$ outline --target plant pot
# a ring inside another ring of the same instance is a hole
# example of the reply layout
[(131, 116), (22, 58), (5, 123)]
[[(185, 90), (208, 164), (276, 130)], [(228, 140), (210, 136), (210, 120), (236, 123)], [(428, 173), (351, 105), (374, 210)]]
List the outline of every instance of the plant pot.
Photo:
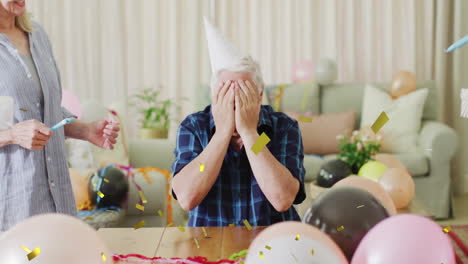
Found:
[(147, 139), (164, 138), (168, 138), (168, 131), (167, 129), (155, 128), (140, 128), (140, 132), (139, 134), (141, 139)]

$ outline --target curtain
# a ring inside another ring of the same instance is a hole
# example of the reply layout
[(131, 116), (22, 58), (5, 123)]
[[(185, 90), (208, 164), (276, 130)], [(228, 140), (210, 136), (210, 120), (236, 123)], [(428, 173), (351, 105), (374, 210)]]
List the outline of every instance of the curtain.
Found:
[[(442, 109), (440, 119), (456, 128), (461, 137), (467, 131), (466, 121), (459, 117), (459, 89), (467, 86), (468, 47), (450, 54), (445, 54), (445, 48), (454, 40), (468, 34), (467, 2), (463, 0), (272, 0), (200, 0), (193, 1), (175, 0), (50, 0), (28, 2), (29, 8), (37, 21), (43, 25), (50, 36), (62, 74), (63, 86), (77, 93), (81, 99), (93, 98), (106, 105), (118, 101), (126, 103), (129, 96), (145, 88), (160, 89), (163, 97), (175, 99), (182, 107), (179, 119), (192, 112), (200, 110), (195, 108), (197, 95), (201, 86), (209, 82), (210, 70), (202, 17), (207, 16), (235, 43), (244, 51), (251, 54), (262, 66), (264, 78), (267, 84), (291, 82), (291, 66), (302, 60), (318, 61), (321, 57), (329, 57), (337, 61), (340, 82), (390, 81), (394, 72), (408, 70), (414, 72), (419, 80), (437, 79)], [(461, 155), (454, 161), (455, 181), (460, 188), (468, 191), (468, 183), (463, 176), (466, 170)], [(461, 138), (460, 153), (468, 152), (468, 139)], [(137, 124), (135, 120), (129, 120), (130, 134), (135, 134)]]

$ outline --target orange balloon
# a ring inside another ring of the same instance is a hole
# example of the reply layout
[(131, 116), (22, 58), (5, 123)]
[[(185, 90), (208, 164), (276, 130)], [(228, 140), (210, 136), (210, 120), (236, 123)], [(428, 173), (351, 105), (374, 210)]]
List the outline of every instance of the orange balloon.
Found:
[(416, 78), (413, 73), (406, 71), (401, 71), (394, 74), (391, 84), (390, 93), (393, 99), (395, 99), (402, 96), (410, 93), (416, 90)]
[(89, 193), (88, 184), (85, 177), (80, 174), (77, 170), (70, 168), (69, 171), (72, 187), (76, 205), (79, 206), (79, 205), (85, 203), (88, 199), (89, 201)]
[(405, 170), (406, 171), (407, 169), (399, 159), (394, 156), (389, 154), (385, 154), (379, 153), (374, 156), (374, 159), (384, 164), (389, 168), (400, 168)]
[(387, 210), (390, 215), (396, 215), (397, 211), (391, 197), (380, 184), (368, 179), (355, 175), (351, 175), (337, 182), (332, 188), (343, 186), (348, 186), (358, 188), (366, 191), (370, 193), (381, 202), (381, 203)]
[(391, 197), (397, 209), (399, 209), (407, 207), (413, 199), (415, 191), (415, 185), (413, 180), (411, 176), (405, 169), (399, 168), (391, 168), (386, 171), (378, 181)]

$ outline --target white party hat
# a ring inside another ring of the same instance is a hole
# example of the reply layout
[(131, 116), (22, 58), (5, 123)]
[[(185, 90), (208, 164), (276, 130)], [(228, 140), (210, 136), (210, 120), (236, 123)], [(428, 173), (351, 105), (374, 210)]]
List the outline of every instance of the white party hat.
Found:
[(240, 52), (240, 51), (234, 44), (227, 40), (223, 33), (213, 25), (212, 25), (206, 17), (204, 17), (205, 30), (208, 46), (209, 54), (211, 62), (212, 72), (214, 74), (218, 72), (219, 70), (229, 68), (238, 64), (245, 55)]

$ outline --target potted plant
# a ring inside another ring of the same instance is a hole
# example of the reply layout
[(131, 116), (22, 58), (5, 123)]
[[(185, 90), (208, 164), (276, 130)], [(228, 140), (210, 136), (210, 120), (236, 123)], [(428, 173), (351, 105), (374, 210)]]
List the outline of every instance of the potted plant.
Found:
[(374, 137), (374, 136), (368, 134), (364, 131), (353, 131), (352, 136), (338, 136), (339, 146), (340, 153), (338, 154), (338, 158), (348, 164), (354, 174), (357, 174), (360, 168), (366, 163), (371, 160), (372, 160), (372, 156), (379, 152), (381, 144), (380, 143), (381, 138), (380, 135)]
[(139, 132), (140, 138), (146, 139), (153, 138), (167, 138), (171, 120), (170, 116), (172, 107), (176, 105), (171, 99), (163, 100), (158, 99), (160, 92), (151, 88), (145, 89), (140, 93), (132, 96), (131, 106), (135, 107), (142, 116), (140, 119), (141, 124), (140, 133)]

